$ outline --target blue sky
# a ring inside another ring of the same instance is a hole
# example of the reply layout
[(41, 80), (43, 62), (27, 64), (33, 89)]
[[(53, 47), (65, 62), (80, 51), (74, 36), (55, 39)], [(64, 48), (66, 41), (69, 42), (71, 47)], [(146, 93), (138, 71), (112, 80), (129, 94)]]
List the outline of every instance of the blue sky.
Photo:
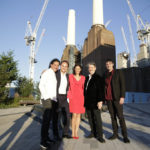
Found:
[[(67, 36), (67, 25), (68, 13), (69, 9), (75, 9), (76, 13), (76, 45), (78, 44), (82, 45), (92, 25), (92, 0), (49, 0), (48, 6), (46, 10), (38, 32), (37, 39), (41, 33), (43, 28), (47, 29), (42, 41), (38, 52), (36, 58), (38, 62), (35, 66), (35, 80), (39, 82), (39, 77), (42, 70), (48, 67), (50, 60), (56, 57), (60, 59), (63, 51), (65, 47), (64, 42), (62, 39), (62, 36)], [(3, 52), (6, 52), (10, 49), (14, 50), (15, 59), (18, 60), (18, 65), (21, 75), (24, 75), (28, 77), (29, 71), (29, 60), (30, 48), (25, 45), (24, 37), (25, 33), (27, 20), (30, 20), (33, 28), (34, 28), (44, 2), (44, 0), (1, 0), (0, 3), (0, 54)], [(128, 43), (130, 50), (132, 51), (130, 36), (126, 16), (127, 12), (130, 15), (136, 48), (137, 52), (139, 52), (139, 42), (137, 39), (136, 30), (136, 26), (127, 4), (126, 0), (104, 0), (104, 20), (105, 24), (108, 20), (112, 20), (107, 29), (112, 31), (114, 33), (116, 45), (116, 53), (118, 53), (125, 50), (125, 47), (120, 29), (122, 25), (124, 27)], [(150, 22), (150, 0), (130, 0), (134, 9), (136, 14), (140, 14), (143, 20)]]

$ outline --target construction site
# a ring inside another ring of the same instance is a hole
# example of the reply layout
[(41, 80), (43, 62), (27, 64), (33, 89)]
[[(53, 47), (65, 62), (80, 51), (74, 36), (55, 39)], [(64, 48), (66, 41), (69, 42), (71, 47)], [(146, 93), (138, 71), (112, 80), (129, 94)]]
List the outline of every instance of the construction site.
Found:
[[(127, 98), (132, 96), (130, 95), (137, 95), (141, 93), (140, 97), (144, 97), (142, 101), (150, 101), (150, 75), (149, 77), (150, 71), (150, 25), (148, 22), (144, 23), (140, 15), (141, 14), (136, 14), (130, 0), (126, 0), (126, 4), (130, 12), (130, 16), (128, 13), (126, 16), (128, 26), (130, 35), (130, 39), (127, 40), (124, 28), (123, 26), (120, 27), (123, 41), (124, 41), (125, 49), (121, 52), (117, 54), (116, 53), (115, 37), (112, 31), (108, 30), (107, 27), (111, 22), (111, 19), (104, 25), (104, 19), (103, 0), (93, 0), (93, 20), (91, 28), (88, 32), (87, 37), (85, 37), (84, 42), (82, 46), (78, 47), (75, 42), (76, 25), (76, 13), (74, 9), (69, 9), (68, 20), (67, 35), (67, 39), (63, 38), (65, 45), (62, 55), (61, 60), (66, 60), (70, 63), (68, 73), (72, 73), (72, 69), (75, 64), (81, 64), (83, 67), (83, 74), (86, 75), (88, 74), (87, 67), (88, 62), (95, 62), (97, 66), (97, 72), (102, 76), (105, 71), (105, 62), (108, 58), (113, 60), (115, 65), (115, 69), (122, 69), (124, 72), (126, 80), (126, 90), (128, 94)], [(48, 4), (48, 0), (45, 0), (44, 4), (42, 8), (41, 12), (34, 29), (32, 29), (31, 22), (27, 20), (27, 29), (25, 35), (26, 46), (30, 46), (29, 69), (29, 78), (34, 81), (34, 75), (35, 65), (37, 62), (35, 58), (45, 31), (44, 28), (36, 45), (36, 36), (41, 22), (45, 11)], [(135, 44), (131, 22), (131, 16), (134, 21), (134, 24), (136, 28), (136, 36), (140, 42), (138, 51), (135, 47)], [(129, 42), (131, 42), (132, 48), (129, 48)], [(128, 102), (131, 100), (125, 100)]]

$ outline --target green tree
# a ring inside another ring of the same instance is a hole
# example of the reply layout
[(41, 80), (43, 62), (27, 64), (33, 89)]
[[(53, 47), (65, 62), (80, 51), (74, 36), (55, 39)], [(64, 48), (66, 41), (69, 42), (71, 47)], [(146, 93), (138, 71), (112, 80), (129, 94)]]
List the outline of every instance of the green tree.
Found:
[(41, 96), (41, 94), (39, 88), (39, 83), (38, 81), (35, 85), (35, 89), (34, 92), (36, 99), (36, 100), (40, 100)]
[(21, 97), (28, 97), (32, 96), (32, 95), (34, 91), (34, 86), (33, 82), (29, 79), (28, 79), (25, 77), (18, 77), (16, 84), (17, 88), (17, 91)]
[(6, 53), (8, 54), (2, 53), (0, 56), (0, 100), (5, 100), (8, 96), (8, 92), (9, 94), (7, 87), (6, 89), (6, 85), (11, 83), (13, 81), (17, 79), (18, 73), (17, 65), (17, 61), (14, 60), (13, 50), (12, 52), (11, 50)]

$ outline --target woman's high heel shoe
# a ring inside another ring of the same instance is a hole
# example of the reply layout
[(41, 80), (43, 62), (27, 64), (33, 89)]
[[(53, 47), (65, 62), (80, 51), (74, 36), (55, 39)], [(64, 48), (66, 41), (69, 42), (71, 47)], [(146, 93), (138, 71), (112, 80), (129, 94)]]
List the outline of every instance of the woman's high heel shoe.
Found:
[(78, 136), (76, 137), (75, 138), (75, 139), (79, 139), (79, 136)]

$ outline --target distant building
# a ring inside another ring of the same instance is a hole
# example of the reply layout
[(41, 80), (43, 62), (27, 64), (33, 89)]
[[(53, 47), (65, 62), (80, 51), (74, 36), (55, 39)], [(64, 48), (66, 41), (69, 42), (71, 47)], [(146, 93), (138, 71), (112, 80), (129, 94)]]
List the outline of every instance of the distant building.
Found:
[(12, 98), (14, 97), (16, 90), (17, 87), (13, 84), (15, 83), (7, 83), (6, 88), (10, 89), (9, 90), (9, 97)]
[(123, 53), (118, 53), (117, 58), (117, 68), (119, 69), (124, 68), (128, 68), (130, 66), (129, 57), (129, 53), (125, 52), (121, 52)]
[(137, 55), (137, 63), (139, 67), (143, 67), (150, 66), (150, 54), (149, 54), (147, 46), (145, 44), (141, 44), (140, 47), (140, 51)]

